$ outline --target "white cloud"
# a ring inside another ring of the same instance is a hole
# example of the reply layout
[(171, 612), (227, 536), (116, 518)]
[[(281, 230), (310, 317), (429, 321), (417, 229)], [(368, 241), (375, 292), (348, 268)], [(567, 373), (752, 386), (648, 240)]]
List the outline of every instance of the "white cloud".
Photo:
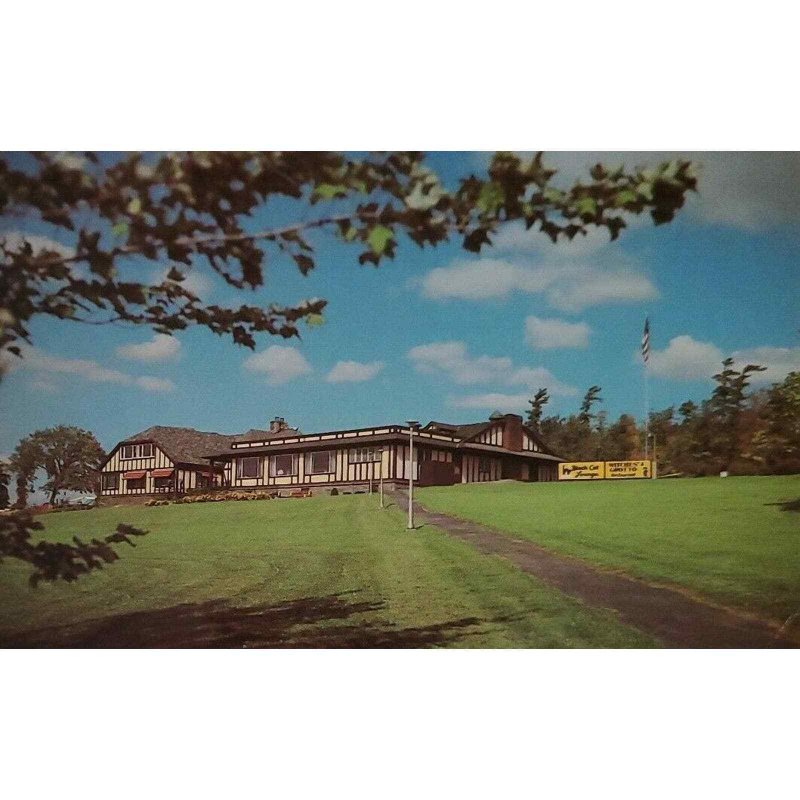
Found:
[(25, 370), (35, 373), (34, 381), (43, 381), (53, 387), (52, 377), (56, 375), (78, 376), (84, 380), (94, 383), (104, 383), (128, 386), (137, 386), (147, 391), (170, 392), (176, 387), (171, 380), (149, 376), (134, 376), (115, 369), (110, 369), (99, 364), (94, 360), (70, 358), (51, 355), (37, 348), (26, 346), (22, 346), (22, 359), (7, 355), (4, 361), (10, 371)]
[(751, 378), (751, 383), (769, 383), (782, 381), (790, 371), (800, 371), (800, 347), (780, 347), (762, 346), (747, 349), (734, 351), (731, 355), (739, 369), (748, 364), (754, 364), (768, 368), (764, 372), (753, 374)]
[(265, 374), (267, 382), (272, 385), (281, 385), (311, 372), (311, 367), (303, 355), (295, 348), (290, 346), (272, 345), (262, 352), (251, 355), (243, 363), (244, 368), (252, 372)]
[(5, 241), (6, 246), (10, 249), (18, 250), (22, 245), (23, 241), (27, 241), (31, 246), (35, 255), (44, 250), (56, 252), (63, 257), (72, 257), (75, 253), (74, 248), (66, 246), (48, 237), (37, 235), (33, 235), (18, 231), (10, 231), (12, 232), (0, 233), (0, 241)]
[(636, 302), (657, 298), (659, 292), (647, 276), (630, 271), (603, 271), (590, 269), (582, 276), (575, 276), (565, 281), (562, 285), (554, 286), (547, 296), (550, 305), (560, 310), (571, 312), (579, 312), (588, 307), (604, 304)]
[(338, 361), (327, 375), (326, 381), (331, 383), (352, 382), (364, 382), (372, 379), (380, 372), (383, 367), (383, 363), (378, 361), (367, 363), (363, 363), (355, 361)]
[(492, 383), (509, 386), (523, 385), (530, 388), (548, 387), (552, 395), (575, 395), (576, 389), (559, 381), (544, 367), (515, 367), (511, 358), (503, 356), (499, 357), (486, 355), (469, 356), (465, 343), (458, 341), (443, 341), (417, 346), (411, 349), (407, 355), (417, 371), (424, 374), (444, 375), (457, 384), (465, 385), (486, 384)]
[(149, 342), (122, 345), (116, 348), (116, 352), (120, 357), (141, 361), (155, 362), (173, 360), (179, 356), (181, 345), (179, 341), (173, 336), (162, 334), (155, 334)]
[[(712, 343), (698, 341), (686, 334), (671, 339), (666, 348), (660, 351), (652, 350), (650, 356), (650, 370), (655, 376), (677, 380), (693, 380), (704, 379), (709, 380), (722, 369), (721, 363), (726, 356), (724, 352)], [(768, 368), (764, 372), (752, 374), (750, 381), (755, 385), (780, 381), (791, 371), (800, 370), (800, 347), (784, 347), (759, 346), (735, 351), (729, 354), (734, 360), (736, 369), (740, 369), (749, 364), (754, 364)]]
[(687, 335), (682, 335), (672, 338), (666, 348), (660, 351), (651, 348), (649, 360), (649, 370), (654, 376), (678, 380), (687, 380), (708, 379), (718, 371), (724, 356), (721, 350), (711, 343), (698, 341)]
[(452, 407), (459, 408), (482, 409), (495, 409), (502, 412), (527, 408), (528, 401), (532, 398), (530, 394), (509, 394), (493, 392), (493, 393), (470, 395), (458, 398), (449, 398), (447, 404)]
[(526, 342), (534, 349), (583, 348), (588, 346), (590, 327), (585, 323), (572, 323), (565, 320), (553, 318), (542, 318), (531, 315), (526, 318), (525, 325)]
[(515, 292), (544, 295), (551, 306), (563, 311), (578, 312), (593, 305), (648, 300), (658, 296), (657, 289), (646, 275), (635, 271), (631, 259), (620, 256), (619, 262), (629, 266), (602, 267), (595, 263), (575, 263), (555, 261), (536, 266), (526, 266), (506, 260), (484, 258), (471, 261), (456, 260), (450, 266), (435, 268), (425, 276), (422, 283), (423, 295), (430, 299), (447, 299), (480, 300), (504, 298)]
[(475, 300), (480, 300), (505, 297), (515, 291), (530, 293), (538, 293), (544, 291), (553, 281), (555, 276), (544, 270), (527, 268), (501, 259), (483, 258), (475, 260), (457, 260), (449, 266), (436, 268), (427, 274), (423, 280), (423, 295), (430, 299), (444, 299), (449, 298)]

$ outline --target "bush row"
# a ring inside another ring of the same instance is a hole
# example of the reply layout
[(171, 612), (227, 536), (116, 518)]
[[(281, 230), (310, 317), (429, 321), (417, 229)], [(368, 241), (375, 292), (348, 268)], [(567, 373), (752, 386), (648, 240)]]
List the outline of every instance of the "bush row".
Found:
[(228, 492), (223, 493), (188, 495), (171, 501), (167, 500), (152, 499), (145, 502), (144, 506), (164, 506), (172, 503), (177, 504), (197, 503), (231, 501), (242, 501), (265, 500), (273, 499), (272, 493), (266, 492)]

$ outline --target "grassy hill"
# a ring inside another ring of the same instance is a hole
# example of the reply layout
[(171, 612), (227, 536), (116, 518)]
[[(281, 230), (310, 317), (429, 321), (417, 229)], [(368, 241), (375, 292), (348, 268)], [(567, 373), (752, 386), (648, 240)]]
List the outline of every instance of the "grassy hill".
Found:
[(800, 607), (800, 476), (687, 479), (527, 484), (508, 482), (425, 488), (418, 493), (425, 507), (482, 523), (533, 541), (546, 548), (653, 581), (676, 584), (723, 602), (783, 621)]
[(500, 558), (484, 556), (429, 525), (410, 533), (398, 508), (378, 509), (377, 497), (359, 495), (296, 500), (177, 505), (156, 508), (124, 507), (44, 516), (45, 536), (51, 540), (109, 532), (119, 520), (151, 530), (133, 549), (121, 548), (122, 560), (73, 584), (41, 585), (37, 590), (27, 587), (28, 566), (8, 560), (0, 566), (0, 644), (13, 645), (114, 646), (305, 646), (616, 647), (653, 645), (649, 637), (619, 623), (611, 613), (589, 609), (531, 578)]

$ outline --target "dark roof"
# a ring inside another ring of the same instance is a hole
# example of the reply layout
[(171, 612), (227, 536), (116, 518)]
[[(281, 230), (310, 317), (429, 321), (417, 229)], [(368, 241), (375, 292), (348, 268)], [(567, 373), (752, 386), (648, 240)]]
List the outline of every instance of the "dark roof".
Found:
[(250, 429), (244, 433), (229, 437), (234, 443), (265, 440), (273, 438), (280, 438), (288, 436), (300, 435), (299, 429), (287, 427), (279, 431), (275, 431), (256, 429)]
[[(488, 422), (482, 422), (466, 424), (454, 424), (431, 421), (422, 430), (436, 431), (449, 434), (463, 441), (474, 438), (484, 430), (503, 419), (504, 415), (497, 416), (498, 411), (494, 413)], [(523, 427), (534, 439), (544, 452), (555, 455), (538, 431), (523, 423)]]
[(207, 467), (209, 462), (203, 457), (206, 453), (221, 449), (227, 449), (231, 440), (232, 436), (211, 432), (204, 432), (189, 428), (165, 426), (153, 426), (125, 439), (124, 442), (143, 441), (152, 441), (158, 445), (173, 462), (201, 465)]
[(471, 438), (494, 423), (490, 421), (466, 424), (454, 424), (431, 421), (422, 430), (435, 431), (449, 434), (461, 440)]

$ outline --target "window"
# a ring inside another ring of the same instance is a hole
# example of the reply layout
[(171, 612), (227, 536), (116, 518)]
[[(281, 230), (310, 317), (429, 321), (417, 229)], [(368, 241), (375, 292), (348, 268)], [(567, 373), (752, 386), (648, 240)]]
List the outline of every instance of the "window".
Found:
[(128, 460), (138, 458), (153, 458), (153, 445), (149, 442), (148, 444), (132, 445), (124, 445), (122, 449), (121, 459)]
[(154, 480), (154, 489), (159, 490), (165, 490), (171, 488), (172, 481), (172, 477), (155, 477)]
[(333, 473), (335, 470), (335, 455), (334, 451), (318, 451), (309, 453), (309, 472), (312, 474), (318, 474)]
[(487, 458), (480, 458), (478, 468), (479, 473), (490, 473), (489, 459)]
[(126, 481), (127, 489), (132, 490), (141, 490), (146, 488), (146, 476), (141, 478), (133, 479), (127, 479)]
[(102, 473), (102, 491), (117, 491), (119, 483), (119, 473)]
[(283, 454), (270, 457), (270, 477), (279, 477), (292, 476), (297, 474), (297, 458), (296, 454)]
[(362, 463), (379, 462), (381, 459), (381, 448), (371, 447), (369, 448), (357, 448), (349, 451), (349, 463)]
[(261, 469), (261, 457), (248, 457), (237, 459), (237, 478), (256, 478), (260, 477)]

